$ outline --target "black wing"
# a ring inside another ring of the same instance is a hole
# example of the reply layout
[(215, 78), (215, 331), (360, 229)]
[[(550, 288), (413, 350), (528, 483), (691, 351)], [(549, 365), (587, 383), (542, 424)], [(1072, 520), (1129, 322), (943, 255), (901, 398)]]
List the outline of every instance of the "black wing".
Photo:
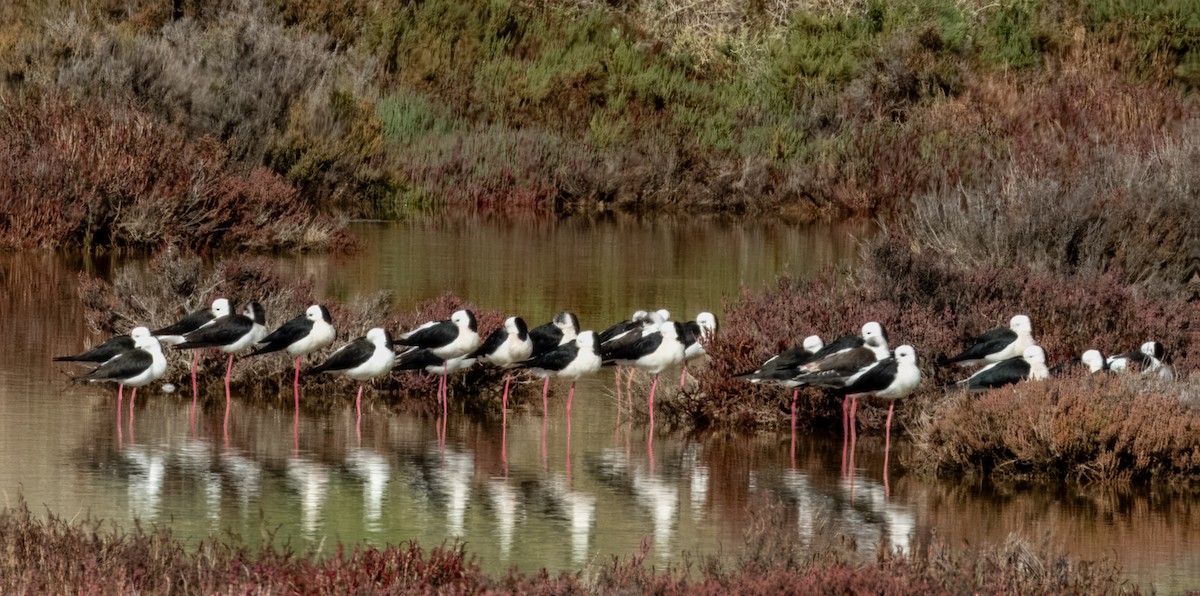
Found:
[(76, 355), (54, 357), (53, 361), (66, 361), (100, 363), (106, 362), (112, 358), (135, 347), (135, 341), (128, 335), (117, 335), (86, 351)]
[(476, 358), (490, 355), (497, 351), (504, 343), (507, 340), (508, 334), (507, 330), (503, 326), (493, 331), (480, 346), (477, 350), (468, 355), (469, 358)]
[(791, 379), (797, 375), (799, 367), (811, 361), (816, 354), (808, 351), (802, 346), (795, 346), (767, 360), (756, 370), (735, 375), (735, 379), (774, 380), (781, 381)]
[[(621, 338), (601, 347), (600, 354), (602, 359), (606, 362), (621, 360), (634, 360), (651, 353), (658, 349), (664, 339), (662, 333), (657, 331), (643, 336), (638, 330), (627, 334)], [(628, 337), (629, 341), (621, 341)]]
[(877, 362), (859, 376), (841, 387), (840, 391), (847, 394), (874, 392), (884, 390), (893, 383), (897, 375), (898, 369), (898, 362), (893, 356)]
[(861, 337), (856, 335), (846, 335), (838, 338), (814, 354), (810, 361), (818, 361), (840, 352), (864, 346), (866, 341)]
[(853, 375), (876, 362), (876, 356), (873, 350), (864, 346), (834, 353), (824, 358), (814, 360), (802, 366), (796, 380), (808, 383), (818, 383), (825, 379), (829, 382), (836, 382), (832, 379), (842, 378), (843, 382), (845, 378)]
[(640, 321), (624, 320), (611, 326), (598, 334), (596, 340), (599, 345), (609, 341), (618, 336), (630, 330), (643, 328), (644, 324)]
[(959, 354), (947, 360), (946, 363), (952, 363), (982, 359), (987, 356), (1001, 351), (1017, 339), (1017, 333), (1010, 328), (998, 328), (987, 332), (977, 337), (971, 346)]
[(192, 312), (179, 321), (166, 327), (151, 331), (151, 335), (157, 336), (176, 335), (183, 335), (192, 332), (215, 318), (210, 308), (205, 308)]
[(1030, 364), (1022, 358), (1018, 357), (1005, 360), (982, 370), (971, 376), (964, 382), (969, 389), (982, 389), (998, 387), (1016, 383), (1028, 377), (1030, 370)]
[(324, 372), (347, 370), (360, 365), (369, 360), (376, 350), (376, 345), (364, 337), (360, 337), (334, 352), (324, 363), (306, 371), (308, 375)]
[(696, 343), (702, 336), (702, 330), (698, 322), (693, 320), (682, 324), (683, 334), (680, 338), (686, 348)]
[(259, 347), (247, 355), (251, 356), (283, 350), (293, 343), (305, 337), (311, 333), (314, 323), (303, 314), (294, 318), (269, 334), (259, 342)]
[(563, 331), (552, 322), (538, 326), (528, 332), (533, 345), (533, 356), (536, 357), (551, 351), (558, 347), (563, 337)]
[(535, 368), (553, 371), (559, 371), (565, 368), (576, 359), (579, 349), (576, 341), (572, 341), (555, 348), (538, 356), (536, 356), (517, 365), (517, 368)]
[(443, 358), (437, 356), (429, 349), (423, 348), (409, 350), (397, 356), (393, 370), (423, 370), (427, 367), (432, 366), (440, 366), (445, 362)]
[(393, 345), (402, 345), (415, 346), (423, 348), (438, 348), (452, 343), (459, 336), (459, 331), (456, 325), (449, 320), (442, 320), (429, 325), (421, 327), (401, 335), (399, 338), (393, 340)]
[(115, 380), (120, 381), (137, 376), (152, 366), (153, 358), (149, 352), (141, 349), (131, 349), (109, 360), (89, 373), (75, 377), (76, 379), (95, 380)]
[(253, 328), (254, 322), (243, 315), (237, 314), (226, 316), (214, 321), (211, 325), (205, 326), (185, 335), (185, 341), (175, 346), (179, 349), (214, 347), (229, 345), (245, 335)]

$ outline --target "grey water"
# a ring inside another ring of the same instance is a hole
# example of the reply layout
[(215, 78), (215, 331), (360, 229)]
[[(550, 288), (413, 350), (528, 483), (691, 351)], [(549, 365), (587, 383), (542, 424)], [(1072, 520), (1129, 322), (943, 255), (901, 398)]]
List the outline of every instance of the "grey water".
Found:
[[(487, 570), (584, 570), (649, 547), (648, 561), (661, 566), (712, 553), (735, 554), (768, 510), (802, 543), (816, 546), (841, 537), (854, 541), (866, 559), (880, 546), (909, 551), (921, 544), (1000, 544), (1012, 537), (1054, 545), (1077, 557), (1116, 560), (1141, 587), (1173, 592), (1200, 585), (1200, 502), (1151, 491), (1066, 487), (1005, 488), (931, 481), (904, 474), (905, 442), (893, 446), (891, 474), (884, 476), (881, 437), (861, 436), (847, 470), (840, 433), (807, 433), (799, 437), (794, 458), (788, 433), (656, 433), (651, 444), (645, 427), (622, 415), (609, 373), (579, 384), (569, 430), (563, 403), (552, 400), (550, 412), (514, 410), (505, 424), (451, 412), (443, 448), (433, 419), (367, 406), (359, 437), (352, 403), (330, 413), (302, 412), (296, 437), (291, 409), (234, 399), (229, 437), (223, 436), (221, 413), (204, 411), (192, 421), (188, 391), (165, 393), (153, 386), (139, 392), (134, 412), (118, 410), (113, 387), (69, 383), (67, 375), (80, 369), (51, 362), (51, 356), (76, 352), (100, 339), (88, 333), (78, 298), (79, 271), (88, 266), (105, 274), (138, 261), (119, 259), (99, 268), (66, 255), (33, 253), (0, 255), (0, 331), (7, 340), (6, 365), (0, 368), (0, 499), (70, 518), (91, 515), (128, 527), (135, 521), (166, 526), (193, 544), (213, 535), (237, 534), (253, 544), (265, 537), (330, 553), (336, 542), (384, 545), (416, 540), (426, 547), (461, 539)], [(854, 267), (857, 241), (871, 229), (711, 222), (414, 220), (402, 223), (354, 225), (363, 249), (350, 255), (277, 256), (285, 275), (313, 278), (318, 296), (336, 302), (386, 290), (398, 310), (451, 291), (481, 307), (519, 314), (535, 325), (562, 309), (575, 310), (586, 328), (600, 329), (640, 308), (668, 308), (681, 320), (707, 309), (721, 316), (743, 291), (769, 287), (779, 275), (806, 276), (829, 266)], [(268, 313), (278, 323), (295, 313)]]

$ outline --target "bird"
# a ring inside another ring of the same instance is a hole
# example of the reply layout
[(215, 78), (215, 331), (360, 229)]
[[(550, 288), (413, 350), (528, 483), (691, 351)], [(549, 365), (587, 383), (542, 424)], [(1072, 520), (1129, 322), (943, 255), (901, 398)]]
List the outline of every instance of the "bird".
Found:
[(1170, 380), (1174, 377), (1171, 367), (1162, 362), (1165, 352), (1162, 344), (1156, 341), (1149, 341), (1142, 344), (1138, 350), (1108, 357), (1107, 362), (1109, 368), (1115, 372), (1122, 373), (1137, 369), (1143, 374), (1158, 373), (1160, 377)]
[(294, 391), (296, 411), (299, 412), (299, 382), (301, 357), (325, 348), (332, 344), (336, 335), (328, 309), (322, 305), (315, 304), (308, 307), (304, 313), (290, 320), (260, 340), (254, 350), (247, 355), (254, 356), (284, 350), (290, 355), (295, 357)]
[[(393, 345), (402, 345), (428, 349), (445, 361), (467, 355), (479, 346), (478, 323), (472, 311), (464, 308), (454, 312), (449, 319), (445, 320), (427, 322), (412, 330), (402, 333), (393, 341)], [(442, 374), (438, 395), (445, 412), (447, 408), (446, 397), (446, 375)]]
[[(915, 348), (906, 344), (896, 348), (894, 355), (884, 358), (864, 367), (850, 376), (838, 378), (828, 377), (818, 380), (815, 384), (830, 387), (841, 393), (854, 396), (855, 404), (858, 396), (870, 394), (890, 401), (886, 427), (885, 456), (885, 468), (887, 453), (890, 448), (890, 426), (893, 416), (895, 401), (909, 395), (918, 385), (922, 377), (917, 365)], [(850, 422), (852, 429), (855, 422), (855, 408), (852, 407)]]
[(1056, 376), (1071, 373), (1077, 371), (1085, 371), (1089, 374), (1109, 370), (1109, 366), (1108, 362), (1099, 350), (1093, 349), (1089, 349), (1083, 353), (1080, 357), (1065, 361), (1050, 368), (1049, 372), (1051, 376)]
[[(752, 383), (768, 383), (794, 389), (791, 406), (791, 423), (793, 446), (795, 441), (796, 412), (799, 388), (803, 383), (795, 380), (800, 367), (814, 359), (825, 347), (821, 338), (817, 335), (810, 335), (804, 339), (801, 345), (793, 347), (770, 358), (755, 370), (735, 375), (734, 378), (750, 381)], [(857, 335), (851, 337), (857, 340)]]
[(685, 347), (685, 357), (680, 379), (680, 389), (684, 387), (687, 371), (687, 362), (706, 355), (705, 344), (710, 341), (717, 331), (718, 323), (716, 317), (710, 312), (702, 312), (697, 314), (696, 319), (682, 324), (683, 333), (682, 340)]
[[(841, 336), (815, 354), (809, 362), (799, 366), (793, 381), (803, 384), (827, 384), (853, 375), (876, 362), (890, 356), (885, 330), (879, 322), (871, 321), (863, 325), (860, 336)], [(850, 423), (850, 410), (852, 401), (856, 406), (856, 398), (851, 394), (846, 394), (843, 399), (843, 426), (844, 434), (849, 434), (852, 430)]]
[(217, 348), (229, 355), (225, 382), (227, 405), (230, 398), (230, 381), (234, 354), (252, 346), (262, 340), (267, 334), (265, 326), (265, 311), (259, 302), (250, 302), (244, 308), (242, 314), (232, 314), (220, 317), (184, 335), (184, 341), (174, 346), (178, 349)]
[(382, 328), (377, 327), (369, 330), (365, 336), (356, 339), (344, 345), (330, 355), (323, 363), (305, 371), (304, 375), (313, 375), (326, 372), (339, 372), (347, 377), (360, 382), (356, 398), (356, 407), (357, 415), (361, 420), (361, 398), (365, 381), (385, 374), (392, 369), (396, 356), (392, 348), (393, 341), (389, 333)]
[(1043, 349), (1035, 344), (1025, 348), (1020, 357), (1011, 358), (985, 366), (967, 378), (951, 385), (974, 391), (980, 391), (1016, 383), (1023, 380), (1044, 380), (1050, 375), (1045, 363), (1045, 354)]
[(532, 357), (533, 345), (527, 325), (520, 316), (512, 316), (505, 320), (503, 326), (493, 331), (481, 345), (469, 355), (491, 365), (507, 370), (502, 398), (502, 411), (506, 417), (508, 395), (511, 377), (511, 369), (518, 363)]
[(72, 378), (79, 380), (117, 382), (119, 386), (119, 395), (118, 408), (120, 408), (121, 394), (125, 385), (133, 387), (131, 398), (131, 409), (137, 388), (145, 385), (163, 376), (167, 369), (167, 363), (162, 351), (160, 341), (145, 327), (137, 327), (130, 334), (134, 339), (134, 347), (111, 358), (90, 372)]
[(617, 323), (602, 331), (597, 334), (597, 341), (601, 345), (615, 337), (633, 329), (642, 329), (649, 321), (649, 312), (645, 310), (638, 310), (633, 313), (629, 319)]
[(605, 363), (632, 366), (655, 375), (648, 400), (651, 424), (653, 427), (654, 413), (654, 398), (659, 374), (665, 369), (683, 363), (685, 355), (685, 349), (681, 338), (684, 333), (682, 325), (678, 322), (666, 321), (659, 325), (657, 330), (637, 336), (626, 335), (634, 339), (630, 341), (615, 340), (600, 352)]
[[(160, 343), (168, 345), (176, 345), (184, 341), (184, 335), (194, 331), (218, 318), (228, 316), (233, 311), (229, 299), (217, 298), (212, 303), (210, 308), (194, 311), (175, 323), (149, 332), (160, 339)], [(191, 369), (194, 403), (198, 393), (197, 368), (200, 351), (194, 353)]]
[[(531, 358), (535, 358), (570, 342), (576, 339), (580, 331), (580, 326), (578, 318), (575, 313), (568, 311), (562, 311), (554, 315), (551, 321), (534, 328), (529, 332), (533, 347)], [(546, 376), (543, 388), (543, 399), (544, 413), (548, 407), (548, 390), (550, 377)], [(600, 345), (597, 340), (596, 345)]]
[(151, 334), (147, 327), (136, 327), (128, 334), (117, 335), (81, 353), (74, 355), (53, 357), (53, 361), (62, 361), (101, 364), (122, 353), (135, 348), (135, 343), (138, 336), (150, 336)]
[(602, 365), (602, 359), (596, 348), (596, 334), (592, 331), (583, 331), (572, 341), (516, 365), (516, 368), (526, 369), (538, 376), (571, 379), (571, 386), (568, 397), (567, 412), (569, 417), (576, 381), (582, 376), (598, 372)]
[(942, 360), (941, 365), (957, 364), (961, 366), (969, 366), (979, 364), (993, 363), (1021, 356), (1027, 347), (1036, 343), (1032, 337), (1032, 328), (1030, 319), (1027, 315), (1019, 314), (1012, 317), (1008, 328), (999, 328), (991, 330), (975, 338), (971, 346), (953, 357)]

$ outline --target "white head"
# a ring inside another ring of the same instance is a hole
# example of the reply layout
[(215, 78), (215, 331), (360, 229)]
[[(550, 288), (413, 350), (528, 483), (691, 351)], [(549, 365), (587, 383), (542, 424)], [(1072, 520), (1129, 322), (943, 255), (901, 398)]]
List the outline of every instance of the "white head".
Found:
[(682, 333), (681, 334), (680, 324), (676, 322), (667, 322), (659, 326), (659, 331), (665, 339), (677, 339), (681, 337)]
[(880, 323), (872, 321), (865, 324), (862, 328), (862, 337), (867, 344), (875, 347), (886, 346), (886, 336)]
[(660, 320), (660, 322), (664, 322), (669, 321), (671, 316), (669, 311), (666, 309), (658, 309), (655, 313)]
[(706, 311), (697, 314), (696, 321), (701, 330), (702, 337), (707, 339), (717, 331), (718, 323), (714, 314)]
[(1030, 364), (1045, 364), (1045, 352), (1040, 346), (1034, 345), (1026, 347), (1021, 357)]
[(386, 330), (382, 328), (377, 327), (369, 330), (366, 335), (367, 340), (377, 346), (390, 347), (391, 343), (391, 340)]
[(898, 362), (916, 364), (916, 355), (915, 350), (911, 345), (902, 345), (896, 348), (894, 352), (894, 357)]
[(1143, 343), (1140, 347), (1140, 351), (1146, 355), (1156, 359), (1161, 359), (1164, 354), (1164, 350), (1161, 344), (1155, 341), (1150, 341)]
[(645, 310), (636, 310), (631, 316), (630, 320), (634, 322), (640, 322), (645, 320), (650, 314)]
[(463, 309), (455, 312), (451, 315), (450, 320), (460, 329), (468, 329), (472, 331), (477, 331), (477, 324), (474, 314), (469, 310)]
[(331, 323), (331, 317), (327, 309), (321, 305), (314, 304), (307, 308), (305, 312), (305, 315), (307, 319), (314, 322), (322, 320), (327, 323)]
[(590, 331), (584, 331), (579, 333), (576, 339), (577, 345), (581, 348), (592, 348), (595, 344), (595, 332), (588, 330)]
[(133, 336), (135, 340), (134, 347), (153, 352), (161, 352), (161, 345), (159, 341), (156, 337), (149, 335), (148, 330), (146, 334), (141, 336)]
[(1013, 316), (1010, 321), (1010, 329), (1019, 333), (1032, 333), (1032, 327), (1030, 318), (1026, 315), (1021, 314)]
[(824, 346), (822, 339), (817, 335), (812, 335), (805, 338), (802, 345), (805, 350), (810, 353), (814, 353), (822, 349)]
[(228, 316), (231, 312), (231, 306), (229, 300), (224, 298), (219, 298), (214, 300), (211, 307), (211, 311), (214, 317), (219, 317)]
[(132, 329), (129, 334), (135, 341), (136, 346), (136, 340), (143, 337), (150, 337), (150, 332), (148, 328), (143, 326), (139, 326)]
[(519, 331), (516, 321), (517, 317), (513, 316), (508, 318), (504, 320), (504, 326), (505, 330), (508, 335), (517, 335)]
[(1105, 365), (1105, 359), (1099, 350), (1094, 349), (1090, 349), (1082, 353), (1081, 360), (1088, 368), (1090, 373), (1094, 373), (1104, 369)]

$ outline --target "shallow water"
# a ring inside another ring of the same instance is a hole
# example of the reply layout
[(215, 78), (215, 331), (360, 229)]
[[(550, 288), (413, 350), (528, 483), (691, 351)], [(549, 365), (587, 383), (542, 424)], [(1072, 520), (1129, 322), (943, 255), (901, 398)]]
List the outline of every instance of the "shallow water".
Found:
[[(328, 415), (303, 412), (294, 438), (292, 410), (235, 401), (227, 439), (220, 409), (192, 415), (189, 392), (142, 391), (132, 412), (118, 407), (111, 387), (71, 385), (66, 375), (79, 369), (50, 362), (51, 355), (73, 353), (97, 339), (88, 336), (76, 295), (80, 262), (54, 255), (0, 255), (0, 303), (10, 315), (0, 320), (10, 350), (0, 373), (0, 491), (9, 505), (21, 494), (36, 511), (44, 506), (68, 518), (88, 514), (128, 525), (134, 519), (168, 525), (190, 541), (228, 530), (254, 543), (266, 535), (330, 551), (336, 542), (396, 543), (416, 539), (427, 547), (459, 536), (487, 569), (580, 569), (634, 553), (648, 539), (651, 563), (681, 562), (682, 554), (735, 553), (768, 509), (804, 542), (818, 545), (845, 535), (869, 558), (879, 542), (905, 550), (941, 540), (951, 545), (1001, 543), (1011, 535), (1060, 546), (1077, 557), (1116, 559), (1140, 585), (1170, 592), (1200, 585), (1200, 502), (1143, 490), (1127, 492), (1063, 488), (993, 488), (922, 482), (903, 474), (906, 444), (894, 445), (889, 476), (884, 476), (881, 437), (863, 435), (846, 463), (840, 434), (800, 437), (793, 460), (788, 434), (684, 436), (658, 432), (650, 444), (646, 428), (621, 417), (608, 373), (579, 385), (568, 431), (564, 405), (556, 400), (545, 420), (539, 411), (512, 411), (507, 425), (451, 413), (444, 447), (440, 447), (434, 419), (388, 414), (368, 399), (359, 439), (351, 406)], [(318, 290), (336, 301), (387, 289), (400, 309), (450, 290), (485, 308), (517, 311), (535, 325), (565, 307), (577, 311), (585, 327), (601, 328), (639, 308), (668, 307), (681, 318), (709, 308), (720, 314), (723, 298), (736, 299), (741, 287), (761, 288), (781, 273), (806, 275), (830, 263), (853, 263), (853, 230), (686, 222), (663, 224), (558, 222), (503, 224), (479, 221), (356, 226), (366, 250), (352, 256), (280, 258), (288, 274), (317, 276)]]

